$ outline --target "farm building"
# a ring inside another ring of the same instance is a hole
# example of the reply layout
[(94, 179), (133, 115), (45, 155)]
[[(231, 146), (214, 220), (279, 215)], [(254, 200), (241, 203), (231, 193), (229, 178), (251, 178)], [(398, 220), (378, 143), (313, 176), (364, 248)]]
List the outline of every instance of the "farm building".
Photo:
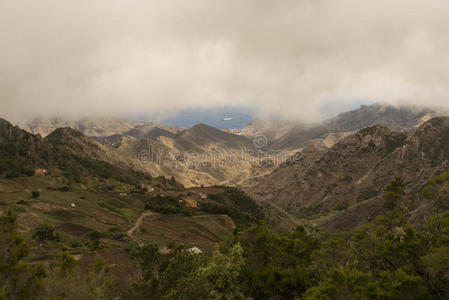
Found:
[(35, 169), (35, 175), (39, 175), (44, 176), (46, 175), (47, 171), (46, 169), (42, 169), (38, 168), (39, 169)]
[(188, 198), (184, 199), (184, 200), (188, 206), (192, 207), (196, 207), (194, 208), (198, 207), (198, 204), (196, 200), (189, 198)]

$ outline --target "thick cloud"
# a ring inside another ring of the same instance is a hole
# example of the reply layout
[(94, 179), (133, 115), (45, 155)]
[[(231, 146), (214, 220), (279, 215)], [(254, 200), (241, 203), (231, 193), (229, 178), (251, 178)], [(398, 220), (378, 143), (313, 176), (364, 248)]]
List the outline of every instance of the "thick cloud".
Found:
[(166, 113), (189, 107), (240, 104), (248, 105), (264, 113), (279, 113), (291, 118), (310, 120), (317, 118), (323, 106), (363, 100), (449, 106), (449, 2), (445, 0), (284, 0), (280, 1), (266, 0), (93, 0), (89, 1), (69, 0), (2, 0), (0, 4), (0, 107), (2, 116), (13, 118), (34, 114), (60, 115)]

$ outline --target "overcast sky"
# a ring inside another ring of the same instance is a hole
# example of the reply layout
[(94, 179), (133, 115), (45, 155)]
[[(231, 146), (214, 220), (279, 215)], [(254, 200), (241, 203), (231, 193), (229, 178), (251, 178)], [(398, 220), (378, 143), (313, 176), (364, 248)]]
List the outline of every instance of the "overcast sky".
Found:
[(13, 118), (35, 114), (53, 115), (140, 114), (160, 112), (164, 113), (198, 106), (205, 107), (238, 104), (246, 105), (262, 113), (274, 113), (301, 120), (315, 120), (326, 105), (347, 107), (348, 103), (364, 101), (403, 102), (449, 107), (449, 0), (285, 0), (278, 1), (254, 0), (88, 0), (0, 0), (0, 110), (2, 117)]

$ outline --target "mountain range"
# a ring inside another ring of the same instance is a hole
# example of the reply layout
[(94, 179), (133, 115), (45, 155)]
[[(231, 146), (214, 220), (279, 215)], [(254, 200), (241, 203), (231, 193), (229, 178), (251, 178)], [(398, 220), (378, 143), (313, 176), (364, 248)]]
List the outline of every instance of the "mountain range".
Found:
[(56, 128), (67, 127), (77, 130), (97, 141), (108, 155), (108, 160), (117, 161), (131, 165), (137, 170), (156, 176), (175, 176), (179, 182), (187, 186), (226, 184), (234, 185), (253, 177), (257, 177), (272, 171), (287, 158), (308, 145), (315, 145), (322, 149), (329, 149), (337, 142), (358, 130), (368, 126), (381, 125), (400, 131), (414, 130), (425, 121), (433, 117), (445, 114), (436, 110), (407, 106), (392, 106), (381, 104), (374, 104), (343, 113), (317, 124), (302, 124), (293, 121), (256, 119), (240, 130), (220, 130), (204, 124), (198, 124), (189, 129), (165, 126), (151, 122), (137, 122), (116, 118), (109, 118), (69, 120), (59, 118), (47, 119), (38, 118), (17, 124), (31, 133), (46, 136)]

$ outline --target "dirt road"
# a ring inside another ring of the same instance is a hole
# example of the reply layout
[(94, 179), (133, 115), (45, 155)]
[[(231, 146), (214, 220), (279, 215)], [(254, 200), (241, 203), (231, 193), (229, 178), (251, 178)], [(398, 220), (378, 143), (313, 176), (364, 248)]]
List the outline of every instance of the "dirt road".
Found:
[(143, 221), (145, 217), (153, 215), (157, 215), (156, 214), (150, 211), (145, 211), (139, 216), (134, 225), (131, 229), (127, 231), (127, 234), (133, 241), (138, 242), (137, 238), (134, 235), (134, 231), (138, 229), (142, 224)]

